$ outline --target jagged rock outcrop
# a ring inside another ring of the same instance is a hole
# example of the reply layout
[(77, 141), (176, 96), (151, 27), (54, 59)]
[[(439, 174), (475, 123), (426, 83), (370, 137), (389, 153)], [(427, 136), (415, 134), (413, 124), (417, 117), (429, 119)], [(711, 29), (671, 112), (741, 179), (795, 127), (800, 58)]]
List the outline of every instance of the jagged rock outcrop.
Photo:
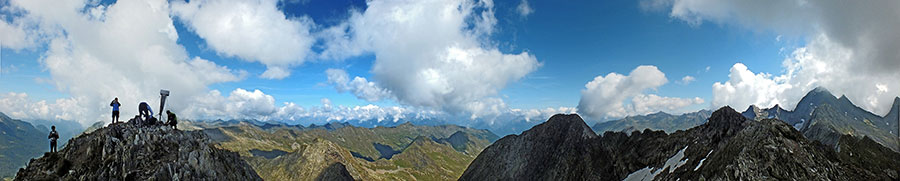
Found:
[(463, 173), (460, 180), (521, 180), (525, 179), (538, 180), (583, 180), (592, 177), (591, 156), (587, 154), (590, 140), (598, 136), (584, 123), (580, 116), (574, 114), (566, 115), (557, 114), (553, 116), (547, 121), (538, 125), (519, 135), (507, 135), (482, 151)]
[(66, 148), (61, 150), (57, 153), (47, 153), (43, 157), (31, 160), (26, 168), (20, 169), (16, 176), (15, 180), (261, 180), (255, 171), (235, 153), (214, 147), (211, 141), (204, 133), (197, 131), (181, 131), (157, 126), (139, 127), (126, 123), (117, 123), (80, 136), (71, 140)]
[(743, 112), (744, 116), (754, 120), (771, 119), (778, 119), (787, 123), (804, 134), (808, 139), (816, 140), (833, 147), (837, 145), (841, 135), (851, 135), (858, 138), (867, 137), (895, 151), (900, 151), (898, 140), (900, 120), (898, 116), (900, 104), (900, 97), (894, 99), (890, 111), (883, 117), (856, 106), (845, 96), (837, 97), (826, 89), (819, 87), (807, 93), (799, 102), (793, 110), (788, 111), (777, 105), (771, 108), (762, 109), (752, 106)]
[(712, 113), (707, 123), (687, 130), (668, 134), (662, 131), (646, 130), (629, 134), (618, 132), (607, 132), (603, 135), (583, 134), (583, 121), (576, 115), (556, 115), (546, 122), (531, 129), (518, 136), (513, 135), (502, 138), (484, 150), (465, 171), (460, 180), (681, 180), (894, 180), (899, 179), (896, 169), (879, 167), (890, 167), (900, 163), (897, 159), (862, 161), (871, 157), (851, 157), (851, 153), (857, 154), (872, 153), (884, 154), (884, 158), (897, 158), (898, 154), (870, 141), (853, 141), (864, 146), (845, 152), (838, 152), (816, 141), (807, 140), (801, 133), (782, 121), (773, 119), (749, 120), (729, 107), (724, 107)]

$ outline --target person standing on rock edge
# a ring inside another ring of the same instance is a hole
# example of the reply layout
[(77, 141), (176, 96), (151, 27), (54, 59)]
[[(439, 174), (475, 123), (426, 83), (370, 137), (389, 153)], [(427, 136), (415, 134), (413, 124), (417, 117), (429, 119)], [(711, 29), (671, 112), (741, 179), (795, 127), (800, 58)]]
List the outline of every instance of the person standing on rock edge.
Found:
[(50, 152), (53, 153), (57, 152), (57, 139), (60, 137), (55, 129), (55, 126), (51, 126), (51, 130), (52, 129), (48, 137), (49, 140), (50, 138)]
[(112, 107), (112, 123), (116, 123), (118, 122), (119, 114), (119, 108), (121, 105), (119, 102), (117, 97), (111, 102), (110, 106)]

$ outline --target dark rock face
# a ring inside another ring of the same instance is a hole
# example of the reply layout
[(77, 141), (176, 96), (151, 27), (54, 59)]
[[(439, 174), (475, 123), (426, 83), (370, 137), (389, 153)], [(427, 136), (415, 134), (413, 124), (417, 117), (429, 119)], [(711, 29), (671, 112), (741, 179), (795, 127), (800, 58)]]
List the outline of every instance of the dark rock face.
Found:
[(590, 158), (586, 153), (589, 145), (587, 141), (597, 137), (578, 115), (555, 115), (546, 122), (538, 125), (520, 135), (509, 135), (499, 140), (481, 152), (465, 171), (460, 180), (521, 180), (525, 179), (540, 180), (582, 180), (591, 177)]
[(336, 162), (331, 165), (322, 171), (318, 177), (314, 180), (321, 181), (353, 181), (354, 179), (346, 168), (345, 165), (339, 162)]
[(125, 123), (118, 123), (72, 139), (66, 148), (61, 150), (57, 153), (47, 153), (43, 157), (31, 160), (26, 168), (20, 169), (16, 176), (15, 180), (261, 180), (253, 169), (235, 153), (213, 147), (211, 141), (204, 133), (197, 131), (180, 131), (158, 126), (140, 127)]
[[(896, 159), (881, 160), (876, 164), (867, 164), (866, 157), (849, 157), (850, 152), (840, 153), (818, 142), (806, 139), (803, 134), (777, 119), (750, 120), (727, 106), (714, 112), (707, 123), (687, 130), (668, 134), (662, 131), (646, 130), (629, 134), (618, 132), (607, 132), (601, 136), (581, 134), (583, 121), (575, 115), (558, 115), (518, 136), (513, 135), (502, 138), (484, 150), (467, 168), (460, 180), (678, 180), (893, 180), (900, 178), (894, 169), (878, 168), (874, 165), (890, 167), (900, 162)], [(864, 140), (853, 142), (866, 145), (851, 151), (856, 154), (873, 153), (886, 154), (890, 159), (898, 155), (873, 142)]]

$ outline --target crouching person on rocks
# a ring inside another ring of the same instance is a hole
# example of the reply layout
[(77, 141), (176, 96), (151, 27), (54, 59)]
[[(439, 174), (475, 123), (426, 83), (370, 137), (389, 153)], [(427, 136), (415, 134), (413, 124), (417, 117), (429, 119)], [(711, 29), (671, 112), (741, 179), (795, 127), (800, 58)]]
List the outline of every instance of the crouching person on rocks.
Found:
[(175, 130), (177, 130), (177, 119), (176, 115), (168, 110), (166, 111), (167, 117), (167, 122), (163, 125), (170, 126)]

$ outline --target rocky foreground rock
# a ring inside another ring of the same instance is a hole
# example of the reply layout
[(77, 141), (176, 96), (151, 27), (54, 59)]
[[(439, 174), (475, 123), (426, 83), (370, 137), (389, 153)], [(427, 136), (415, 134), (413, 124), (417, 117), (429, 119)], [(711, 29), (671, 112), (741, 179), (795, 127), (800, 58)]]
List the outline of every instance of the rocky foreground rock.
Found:
[(749, 120), (729, 107), (724, 107), (712, 113), (707, 123), (687, 130), (668, 134), (662, 131), (646, 130), (629, 134), (618, 132), (606, 132), (601, 136), (595, 135), (578, 115), (555, 115), (546, 122), (536, 126), (520, 135), (510, 135), (500, 139), (485, 149), (467, 168), (459, 180), (895, 180), (900, 179), (897, 171), (900, 167), (900, 155), (866, 138), (858, 139), (846, 135), (847, 143), (837, 151), (817, 141), (812, 141), (786, 123), (775, 119)]
[(140, 127), (126, 123), (117, 123), (97, 130), (70, 140), (65, 148), (56, 153), (47, 153), (42, 157), (30, 161), (26, 168), (20, 169), (16, 176), (15, 180), (261, 180), (255, 171), (243, 160), (236, 153), (220, 149), (214, 147), (207, 135), (198, 131), (181, 131), (158, 126)]

